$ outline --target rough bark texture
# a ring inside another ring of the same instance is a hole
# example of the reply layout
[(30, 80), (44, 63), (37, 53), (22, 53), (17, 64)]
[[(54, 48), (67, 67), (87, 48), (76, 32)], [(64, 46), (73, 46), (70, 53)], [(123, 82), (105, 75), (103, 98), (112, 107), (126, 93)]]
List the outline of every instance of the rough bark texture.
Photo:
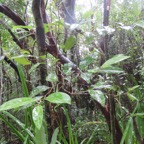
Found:
[(36, 26), (36, 37), (38, 45), (39, 56), (40, 62), (41, 63), (40, 66), (40, 80), (42, 85), (46, 85), (46, 79), (47, 73), (46, 60), (40, 57), (46, 55), (45, 39), (45, 34), (44, 30), (43, 21), (41, 13), (41, 0), (33, 0), (32, 7), (33, 15), (35, 20)]

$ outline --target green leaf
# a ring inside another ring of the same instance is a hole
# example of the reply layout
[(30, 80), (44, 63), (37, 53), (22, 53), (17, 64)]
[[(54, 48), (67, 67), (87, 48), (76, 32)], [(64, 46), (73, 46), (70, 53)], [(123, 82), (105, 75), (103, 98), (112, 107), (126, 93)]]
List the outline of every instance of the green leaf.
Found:
[(8, 110), (16, 108), (30, 104), (36, 101), (36, 99), (28, 97), (23, 97), (25, 98), (17, 98), (10, 100), (6, 102), (0, 106), (0, 111)]
[(90, 81), (92, 74), (90, 73), (81, 73), (81, 77), (88, 83), (90, 83)]
[(133, 91), (139, 87), (139, 85), (135, 85), (137, 86), (134, 86), (128, 89), (129, 92)]
[(106, 68), (102, 68), (97, 71), (100, 73), (104, 73), (113, 74), (117, 74), (125, 72), (120, 68), (116, 67), (104, 67)]
[(138, 99), (133, 95), (129, 93), (127, 93), (128, 96), (130, 100), (134, 101), (138, 101)]
[(126, 138), (128, 137), (130, 129), (131, 129), (132, 121), (132, 117), (130, 117), (126, 125), (126, 127), (123, 133), (123, 134), (120, 144), (124, 144)]
[(144, 117), (144, 113), (134, 113), (136, 114), (131, 114), (131, 116), (137, 116)]
[(47, 24), (44, 24), (44, 29), (45, 33), (49, 32), (50, 31), (49, 26), (51, 25)]
[(35, 144), (48, 144), (47, 136), (46, 131), (46, 125), (42, 124), (41, 128), (39, 129), (35, 129), (35, 137), (34, 138)]
[(13, 26), (12, 30), (19, 29), (30, 29), (28, 30), (32, 29), (32, 26), (28, 26), (20, 25), (15, 25), (17, 26)]
[(14, 60), (18, 63), (24, 65), (30, 65), (31, 63), (26, 57), (28, 56), (22, 55), (14, 57), (10, 58)]
[(30, 51), (21, 49), (20, 52), (24, 55), (30, 55)]
[(0, 118), (10, 129), (12, 133), (13, 131), (13, 135), (14, 133), (18, 139), (19, 138), (20, 141), (23, 142), (25, 137), (24, 137), (20, 131), (6, 118), (1, 114), (0, 113)]
[(133, 115), (137, 114), (136, 115), (136, 121), (138, 130), (142, 138), (144, 138), (144, 111), (143, 113), (144, 107), (144, 103), (142, 102), (143, 103), (139, 103), (137, 113), (134, 114)]
[(58, 79), (55, 72), (51, 73), (50, 72), (46, 78), (46, 81), (53, 82), (57, 82), (58, 80)]
[(51, 94), (47, 97), (46, 97), (45, 101), (46, 100), (53, 103), (60, 104), (64, 103), (71, 104), (71, 99), (69, 95), (65, 93), (61, 92), (56, 92)]
[(94, 58), (93, 58), (89, 56), (85, 57), (80, 63), (80, 69), (83, 70), (89, 65), (94, 62)]
[(66, 75), (71, 75), (72, 73), (72, 67), (73, 67), (71, 63), (67, 63), (63, 65), (63, 73)]
[(20, 79), (21, 81), (24, 94), (25, 97), (28, 97), (29, 95), (28, 88), (26, 82), (26, 78), (25, 77), (23, 68), (18, 64), (17, 66), (20, 77)]
[(116, 55), (110, 59), (105, 62), (101, 67), (102, 68), (110, 67), (112, 65), (120, 62), (126, 59), (130, 58), (130, 56), (126, 56), (122, 54), (117, 54), (119, 55)]
[(88, 91), (92, 98), (99, 102), (103, 107), (105, 104), (105, 97), (102, 91), (98, 90), (93, 90), (92, 89), (88, 90)]
[(47, 90), (49, 88), (47, 86), (43, 85), (39, 86), (38, 86), (31, 91), (30, 96), (31, 97), (33, 97)]
[(139, 21), (135, 23), (135, 27), (136, 26), (143, 28), (144, 28), (144, 21), (142, 20), (143, 21)]
[(39, 129), (40, 129), (42, 125), (43, 119), (43, 107), (40, 105), (39, 105), (35, 107), (32, 112), (32, 116), (34, 123), (38, 130)]
[(143, 5), (142, 1), (136, 0), (134, 0), (132, 3), (133, 10), (133, 14), (136, 16), (139, 16), (142, 12), (143, 7), (141, 6)]
[(50, 144), (56, 144), (57, 140), (57, 137), (59, 132), (59, 128), (56, 128), (52, 136), (52, 139)]
[(95, 69), (89, 69), (88, 72), (91, 73), (95, 73), (99, 72), (100, 68), (98, 67), (93, 68)]
[(35, 64), (30, 68), (29, 73), (29, 74), (34, 71), (36, 70), (36, 69), (40, 64), (41, 63), (37, 63)]
[(94, 86), (93, 84), (93, 88), (96, 89), (108, 89), (112, 88), (112, 86), (104, 82), (97, 82)]
[(76, 43), (76, 38), (74, 36), (70, 36), (66, 41), (64, 48), (65, 52), (66, 51), (72, 48)]
[(23, 123), (18, 119), (14, 116), (12, 116), (14, 115), (6, 111), (3, 111), (3, 113), (6, 117), (7, 116), (12, 120), (24, 131), (32, 138), (34, 137), (33, 133), (27, 128), (26, 127), (24, 123)]

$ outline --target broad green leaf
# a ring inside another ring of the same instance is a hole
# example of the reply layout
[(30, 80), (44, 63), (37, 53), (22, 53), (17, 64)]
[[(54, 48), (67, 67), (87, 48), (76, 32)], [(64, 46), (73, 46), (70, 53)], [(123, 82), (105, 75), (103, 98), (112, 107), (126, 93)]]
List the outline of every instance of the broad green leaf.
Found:
[(105, 97), (102, 91), (98, 90), (93, 90), (92, 89), (88, 90), (88, 91), (91, 97), (97, 101), (102, 105), (104, 106), (105, 104)]
[(50, 144), (56, 144), (57, 140), (57, 137), (59, 132), (59, 128), (56, 128), (52, 136), (52, 139)]
[(39, 129), (40, 129), (42, 125), (43, 119), (43, 107), (40, 105), (39, 105), (35, 107), (32, 112), (32, 116), (34, 123), (38, 130)]
[(47, 86), (43, 85), (39, 86), (38, 86), (31, 91), (30, 96), (31, 97), (33, 97), (47, 90), (49, 88)]
[(31, 63), (26, 57), (28, 56), (22, 55), (14, 57), (10, 58), (14, 60), (18, 63), (24, 65), (30, 65)]
[(92, 74), (90, 73), (81, 73), (81, 77), (88, 83), (90, 83), (91, 78)]
[(88, 72), (91, 73), (95, 73), (99, 72), (100, 68), (98, 67), (93, 68), (95, 69), (89, 69)]
[(41, 63), (37, 63), (35, 64), (30, 68), (29, 73), (29, 74), (34, 71), (36, 70), (36, 69), (40, 64)]
[(64, 48), (65, 52), (66, 51), (72, 48), (76, 43), (76, 38), (74, 36), (70, 36), (66, 41)]
[(125, 72), (120, 68), (116, 67), (111, 67), (113, 66), (109, 67), (105, 67), (98, 70), (99, 73), (104, 73), (113, 74), (117, 74)]
[(61, 92), (56, 92), (51, 94), (47, 97), (46, 97), (45, 101), (46, 100), (53, 103), (57, 104), (61, 104), (64, 103), (71, 104), (71, 99), (69, 95), (65, 93)]
[(72, 73), (72, 64), (71, 63), (67, 63), (63, 65), (63, 73), (66, 75), (71, 75)]
[(59, 81), (58, 80), (58, 79), (55, 72), (51, 73), (50, 72), (46, 78), (46, 81), (55, 82)]
[(105, 62), (101, 67), (102, 68), (110, 67), (112, 65), (120, 62), (126, 59), (130, 58), (130, 56), (126, 56), (122, 54), (117, 54), (119, 55), (116, 55), (110, 59)]
[(83, 59), (80, 63), (80, 69), (83, 70), (84, 69), (93, 62), (94, 62), (94, 58), (93, 58), (89, 56), (87, 56), (87, 57)]
[(16, 108), (30, 104), (36, 101), (36, 99), (28, 97), (23, 97), (25, 98), (17, 98), (10, 100), (6, 102), (0, 106), (0, 111), (8, 110)]
[(34, 138), (35, 144), (48, 144), (47, 136), (46, 131), (46, 125), (42, 124), (41, 128), (39, 129), (35, 129), (35, 137)]

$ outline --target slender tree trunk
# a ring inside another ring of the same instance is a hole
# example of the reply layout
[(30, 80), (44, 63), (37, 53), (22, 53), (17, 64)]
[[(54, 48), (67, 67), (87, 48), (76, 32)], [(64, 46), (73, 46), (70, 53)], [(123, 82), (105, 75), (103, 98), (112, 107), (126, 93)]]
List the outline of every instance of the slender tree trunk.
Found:
[(45, 58), (41, 58), (44, 56), (46, 56), (45, 38), (45, 35), (42, 16), (41, 12), (42, 14), (41, 3), (43, 1), (39, 0), (33, 0), (32, 9), (36, 25), (36, 37), (38, 46), (39, 56), (39, 60), (41, 64), (40, 65), (40, 81), (42, 85), (46, 85), (46, 81), (47, 71), (46, 62)]

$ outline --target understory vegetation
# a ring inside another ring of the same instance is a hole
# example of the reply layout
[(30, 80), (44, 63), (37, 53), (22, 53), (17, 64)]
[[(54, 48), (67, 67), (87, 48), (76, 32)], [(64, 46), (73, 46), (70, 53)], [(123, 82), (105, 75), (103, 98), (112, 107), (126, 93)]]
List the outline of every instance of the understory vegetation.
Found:
[(0, 128), (0, 144), (97, 144), (144, 144), (144, 84), (143, 80), (144, 72), (144, 4), (143, 0), (85, 0), (35, 0), (31, 1), (27, 0), (0, 0)]

